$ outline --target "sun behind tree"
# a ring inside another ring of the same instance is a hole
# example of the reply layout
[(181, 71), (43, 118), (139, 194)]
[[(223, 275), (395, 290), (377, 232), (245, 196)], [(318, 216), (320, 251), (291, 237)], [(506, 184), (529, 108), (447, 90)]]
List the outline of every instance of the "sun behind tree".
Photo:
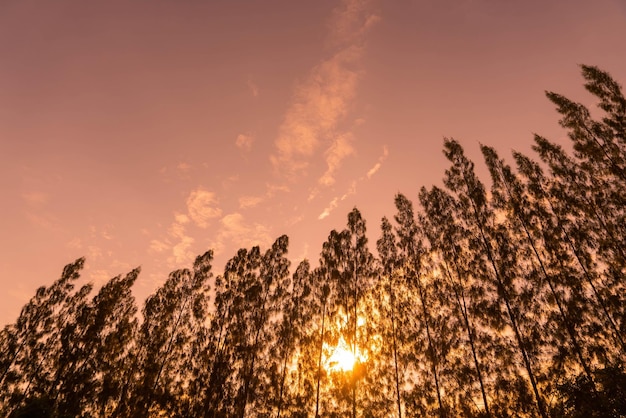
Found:
[(340, 337), (336, 347), (329, 347), (331, 352), (330, 356), (325, 360), (326, 368), (329, 372), (351, 372), (358, 363), (363, 363), (367, 361), (367, 357), (357, 346), (356, 355), (352, 350), (352, 348), (348, 345), (343, 337)]
[(328, 358), (327, 363), (329, 371), (337, 372), (340, 371), (344, 372), (352, 370), (356, 361), (356, 359), (353, 353), (343, 338), (342, 336), (338, 343), (331, 356)]

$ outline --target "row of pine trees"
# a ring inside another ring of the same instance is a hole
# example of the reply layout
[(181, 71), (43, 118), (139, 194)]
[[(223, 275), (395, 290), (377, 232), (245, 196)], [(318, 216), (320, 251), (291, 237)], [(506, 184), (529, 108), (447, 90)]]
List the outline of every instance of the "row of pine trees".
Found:
[[(397, 194), (393, 219), (383, 218), (375, 246), (368, 243), (366, 223), (356, 208), (349, 213), (346, 229), (331, 231), (314, 267), (306, 259), (292, 269), (288, 257), (288, 236), (281, 236), (264, 252), (258, 247), (239, 250), (217, 277), (212, 274), (212, 251), (197, 257), (192, 268), (173, 271), (139, 311), (131, 290), (140, 269), (110, 280), (93, 295), (92, 285), (77, 286), (84, 258), (66, 266), (61, 278), (48, 287), (41, 287), (23, 308), (17, 321), (0, 332), (0, 412), (3, 416), (98, 417), (536, 417), (626, 417), (626, 299), (626, 101), (617, 82), (596, 67), (582, 66), (586, 89), (594, 95), (603, 116), (594, 119), (587, 108), (555, 93), (546, 93), (562, 117), (560, 123), (568, 132), (573, 146), (570, 151), (537, 135), (533, 146), (540, 160), (514, 152), (511, 166), (489, 146), (480, 146), (492, 180), (487, 190), (458, 141), (446, 138), (443, 150), (450, 164), (444, 175), (444, 187), (421, 188), (417, 208), (405, 195)], [(359, 359), (351, 370), (333, 369), (329, 359), (341, 343)]]

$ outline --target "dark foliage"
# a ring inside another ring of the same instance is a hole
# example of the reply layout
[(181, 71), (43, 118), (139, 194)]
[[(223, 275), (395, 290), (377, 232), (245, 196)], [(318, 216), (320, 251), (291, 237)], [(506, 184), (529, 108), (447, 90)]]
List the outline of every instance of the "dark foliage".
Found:
[(451, 164), (444, 177), (445, 188), (421, 188), (418, 209), (402, 194), (395, 196), (396, 215), (381, 220), (381, 236), (376, 242), (377, 258), (370, 252), (365, 220), (355, 207), (348, 215), (345, 229), (331, 231), (321, 251), (317, 268), (305, 259), (290, 273), (287, 236), (280, 236), (269, 249), (240, 249), (217, 277), (212, 275), (212, 250), (196, 258), (192, 268), (173, 271), (139, 309), (131, 292), (140, 269), (112, 279), (91, 296), (92, 284), (77, 286), (84, 258), (66, 266), (60, 278), (48, 287), (41, 287), (24, 307), (16, 321), (0, 330), (0, 415), (10, 417), (349, 417), (625, 417), (626, 411), (626, 100), (617, 81), (596, 67), (581, 66), (586, 88), (594, 96), (603, 115), (595, 120), (586, 107), (554, 92), (545, 93), (555, 105), (571, 141), (571, 151), (538, 135), (533, 140), (539, 161), (514, 151), (515, 170), (489, 146), (480, 146), (491, 177), (491, 189), (484, 185), (458, 141), (446, 138), (443, 151)]

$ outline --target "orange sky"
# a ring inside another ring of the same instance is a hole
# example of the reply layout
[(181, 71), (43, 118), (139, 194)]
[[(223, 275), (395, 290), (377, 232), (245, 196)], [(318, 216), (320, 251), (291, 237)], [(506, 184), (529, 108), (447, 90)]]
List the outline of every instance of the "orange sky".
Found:
[(259, 244), (265, 247), (281, 234), (288, 233), (293, 264), (307, 256), (315, 262), (329, 230), (345, 226), (347, 212), (356, 205), (367, 219), (372, 249), (378, 236), (381, 215), (394, 216), (393, 195), (401, 191), (415, 202), (418, 188), (439, 182), (447, 165), (441, 151), (443, 136), (458, 138), (480, 167), (478, 141), (494, 146), (506, 157), (512, 147), (528, 152), (533, 131), (565, 144), (556, 113), (542, 94), (548, 88), (592, 106), (593, 102), (584, 91), (577, 64), (598, 65), (626, 84), (626, 2), (622, 0), (499, 0), (133, 1), (7, 1), (0, 2), (0, 184), (3, 194), (0, 209), (0, 324), (12, 322), (39, 285), (48, 285), (59, 276), (64, 265), (83, 255), (88, 258), (84, 278), (99, 284), (140, 264), (144, 268), (134, 290), (141, 302), (175, 268), (189, 266), (195, 256), (212, 247), (216, 252), (216, 272), (239, 248)]

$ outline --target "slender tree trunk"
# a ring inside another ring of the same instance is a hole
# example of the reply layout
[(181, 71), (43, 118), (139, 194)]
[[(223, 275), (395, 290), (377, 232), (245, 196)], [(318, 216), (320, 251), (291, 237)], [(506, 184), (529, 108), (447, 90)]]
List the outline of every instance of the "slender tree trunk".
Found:
[(603, 297), (599, 293), (588, 270), (567, 230), (563, 226), (557, 211), (552, 202), (549, 195), (545, 191), (541, 185), (539, 185), (542, 195), (545, 196), (551, 211), (557, 219), (558, 228), (562, 231), (567, 242), (571, 250), (583, 272), (587, 281), (591, 288), (597, 302), (600, 306), (613, 332), (615, 338), (619, 344), (623, 353), (626, 352), (626, 345), (617, 326), (609, 312)]
[(503, 297), (509, 318), (515, 334), (518, 346), (522, 355), (523, 359), (531, 384), (534, 393), (538, 411), (543, 418), (548, 418), (541, 396), (540, 396), (530, 360), (526, 351), (524, 342), (518, 327), (517, 321), (514, 313), (510, 305), (509, 296), (501, 277), (493, 256), (491, 246), (486, 237), (474, 201), (470, 199), (483, 244), (485, 248), (487, 255), (495, 275), (499, 290)]
[[(463, 293), (459, 294), (453, 281), (447, 264), (444, 260), (444, 264), (447, 275), (451, 282), (452, 287), (453, 287), (458, 308), (461, 313), (472, 353), (473, 360), (480, 387), (482, 397), (485, 410), (486, 416), (491, 417), (491, 413), (489, 409), (489, 403), (487, 397), (481, 369), (476, 350), (473, 332), (473, 328), (471, 327), (468, 316), (465, 297)], [(454, 261), (457, 273), (457, 277), (460, 281), (460, 275), (458, 267)]]
[(316, 398), (315, 417), (319, 418), (320, 385), (322, 369), (323, 345), (324, 341), (325, 323), (326, 299), (325, 297), (322, 308), (322, 319), (320, 339), (320, 343), (319, 356), (317, 376), (316, 393)]
[(250, 395), (250, 384), (254, 375), (259, 339), (262, 330), (266, 320), (266, 304), (269, 291), (269, 285), (264, 295), (262, 305), (261, 320), (259, 325), (256, 330), (250, 362), (250, 366), (244, 381), (244, 388), (243, 403), (241, 409), (240, 418), (244, 418)]
[(277, 408), (277, 418), (280, 418), (282, 410), (283, 398), (284, 385), (286, 378), (287, 356), (285, 356), (282, 367), (281, 379), (281, 383), (279, 391), (279, 398)]
[(392, 336), (393, 349), (394, 363), (394, 374), (396, 390), (396, 399), (398, 411), (398, 417), (402, 418), (401, 401), (400, 389), (399, 380), (398, 361), (397, 350), (397, 339), (395, 315), (395, 295), (393, 289), (393, 283), (392, 274), (389, 277), (389, 288), (391, 307), (391, 314)]
[[(534, 241), (528, 229), (528, 222), (522, 215), (519, 210), (518, 206), (514, 204), (514, 211), (517, 218), (523, 229), (528, 242), (532, 248), (535, 258), (539, 264), (543, 275), (549, 286), (551, 293), (554, 298), (558, 308), (561, 319), (564, 324), (573, 347), (581, 365), (590, 382), (593, 382), (593, 377), (589, 366), (584, 356), (575, 331), (573, 325), (565, 312), (560, 299), (555, 289), (552, 278), (547, 272), (542, 258), (539, 254)], [(509, 200), (513, 203), (513, 198), (509, 183), (506, 179), (501, 167), (498, 167), (500, 177), (507, 193)], [(516, 202), (521, 205), (524, 202)]]
[(147, 416), (150, 408), (152, 405), (152, 401), (153, 395), (156, 390), (157, 389), (161, 374), (170, 354), (177, 329), (185, 309), (189, 296), (188, 294), (184, 301), (174, 325), (166, 350), (164, 354), (161, 362), (153, 385), (151, 390), (148, 395), (148, 399), (144, 407), (146, 415)]
[(421, 284), (421, 274), (417, 273), (416, 282), (420, 298), (421, 305), (428, 342), (428, 352), (431, 364), (431, 370), (433, 374), (439, 409), (439, 416), (443, 418), (447, 415), (442, 401), (440, 387), (439, 378), (437, 370), (437, 363), (438, 363), (431, 334), (430, 325), (430, 315), (426, 304), (424, 291)]
[[(209, 385), (213, 385), (213, 377), (215, 374), (216, 368), (216, 364), (222, 355), (222, 351), (223, 347), (222, 342), (225, 320), (230, 317), (231, 306), (229, 302), (225, 315), (220, 318), (219, 332), (215, 346), (215, 354), (212, 361), (209, 376)], [(204, 402), (205, 417), (208, 417), (209, 412), (211, 412), (211, 417), (215, 418), (217, 413), (218, 407), (217, 405), (211, 405), (211, 401), (213, 400), (213, 395), (217, 388), (212, 388), (209, 386)]]
[(358, 285), (357, 264), (355, 256), (354, 269), (354, 320), (353, 349), (353, 353), (354, 365), (351, 372), (352, 376), (352, 418), (356, 418), (356, 398), (357, 380), (356, 369), (358, 360), (357, 357), (357, 324), (358, 326), (357, 315), (358, 291)]

